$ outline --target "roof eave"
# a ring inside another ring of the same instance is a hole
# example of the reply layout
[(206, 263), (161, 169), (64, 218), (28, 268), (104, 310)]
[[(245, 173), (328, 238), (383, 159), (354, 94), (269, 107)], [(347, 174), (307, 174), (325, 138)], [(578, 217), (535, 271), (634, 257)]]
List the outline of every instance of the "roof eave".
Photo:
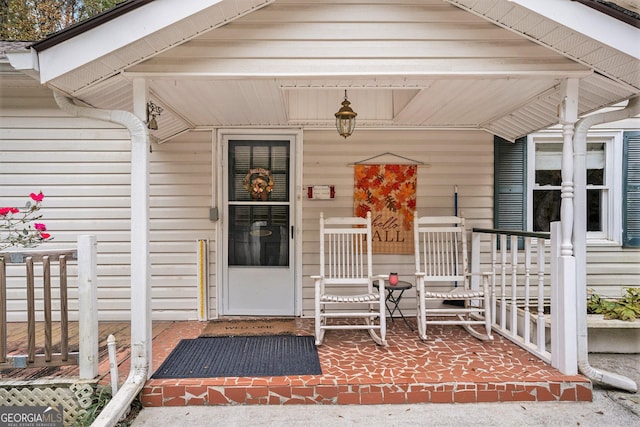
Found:
[(29, 50), (7, 51), (5, 54), (12, 68), (25, 74), (39, 81), (40, 79), (39, 64), (37, 52), (32, 48), (27, 49)]
[(640, 60), (640, 29), (630, 25), (621, 25), (620, 20), (600, 12), (577, 1), (535, 0), (508, 0), (512, 2), (588, 37)]
[[(222, 3), (232, 2), (229, 0), (183, 0), (179, 2), (163, 2), (142, 0), (141, 4), (130, 5), (129, 9), (117, 11), (117, 16), (107, 14), (96, 21), (84, 24), (40, 42), (36, 47), (39, 58), (41, 83), (47, 83), (83, 66), (113, 53), (172, 25)], [(148, 52), (138, 52), (142, 59), (147, 55), (153, 55), (163, 47), (147, 46)], [(263, 0), (258, 8), (268, 0)]]
[(86, 32), (105, 23), (113, 20), (154, 0), (127, 0), (97, 15), (52, 34), (40, 41), (33, 44), (32, 47), (38, 52), (45, 50)]

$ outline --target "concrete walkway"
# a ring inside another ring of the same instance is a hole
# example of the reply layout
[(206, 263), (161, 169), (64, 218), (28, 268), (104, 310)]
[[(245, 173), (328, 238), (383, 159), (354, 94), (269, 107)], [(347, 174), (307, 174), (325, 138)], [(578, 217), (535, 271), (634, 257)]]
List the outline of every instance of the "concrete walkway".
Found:
[[(640, 426), (640, 394), (608, 389), (594, 385), (593, 402), (536, 402), (457, 404), (368, 405), (219, 406), (157, 407), (143, 409), (134, 421), (131, 427), (188, 426), (292, 426), (308, 427), (343, 426), (458, 426), (466, 424), (480, 426)], [(592, 367), (628, 376), (640, 384), (640, 354), (592, 354), (589, 359)]]

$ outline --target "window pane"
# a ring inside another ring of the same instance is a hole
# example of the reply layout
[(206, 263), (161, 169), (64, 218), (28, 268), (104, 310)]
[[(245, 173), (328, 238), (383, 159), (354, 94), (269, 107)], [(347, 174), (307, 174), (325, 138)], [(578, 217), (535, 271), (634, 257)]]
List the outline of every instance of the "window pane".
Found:
[(587, 232), (596, 231), (602, 231), (602, 190), (588, 189), (587, 192)]
[(561, 190), (537, 190), (533, 192), (533, 231), (541, 231), (546, 232), (550, 231), (550, 224), (551, 222), (560, 220)]
[(561, 170), (562, 143), (537, 143), (535, 147), (535, 160), (536, 170)]
[(551, 185), (552, 186), (560, 186), (562, 178), (561, 173), (562, 144), (556, 143), (538, 143), (535, 147), (535, 184), (539, 186)]
[(586, 160), (587, 172), (587, 185), (604, 185), (604, 176), (605, 158), (604, 143), (589, 143), (587, 146)]
[(561, 186), (562, 179), (560, 170), (536, 170), (535, 177), (535, 183), (540, 186), (550, 185), (551, 186)]

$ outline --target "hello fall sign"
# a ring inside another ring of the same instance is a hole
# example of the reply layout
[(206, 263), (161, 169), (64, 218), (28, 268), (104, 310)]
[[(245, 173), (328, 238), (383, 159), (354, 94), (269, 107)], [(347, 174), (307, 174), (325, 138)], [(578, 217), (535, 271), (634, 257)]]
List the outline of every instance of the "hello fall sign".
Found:
[(373, 242), (373, 254), (410, 254), (414, 253), (413, 234), (413, 218), (416, 206), (417, 165), (390, 165), (359, 164), (354, 166), (354, 210), (356, 216), (365, 217), (368, 210), (372, 213)]

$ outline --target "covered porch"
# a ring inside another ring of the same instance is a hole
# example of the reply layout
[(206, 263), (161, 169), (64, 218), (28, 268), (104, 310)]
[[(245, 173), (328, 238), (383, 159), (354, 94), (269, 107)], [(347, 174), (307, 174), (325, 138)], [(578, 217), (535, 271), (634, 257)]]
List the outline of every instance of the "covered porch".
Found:
[[(395, 318), (388, 328), (389, 347), (385, 348), (375, 345), (365, 331), (330, 331), (318, 352), (323, 375), (251, 378), (247, 377), (220, 378), (152, 379), (147, 381), (139, 397), (143, 406), (329, 404), (471, 403), (478, 402), (534, 401), (591, 401), (593, 384), (583, 375), (564, 375), (532, 354), (499, 335), (491, 342), (480, 342), (458, 327), (431, 327), (430, 340), (423, 342), (400, 319)], [(130, 323), (100, 322), (99, 381), (106, 385), (111, 382), (106, 340), (110, 333), (116, 337), (120, 384), (130, 370)], [(157, 369), (181, 339), (197, 338), (208, 322), (189, 321), (185, 322), (155, 321), (153, 325), (153, 368)], [(28, 380), (39, 382), (77, 376), (77, 366), (54, 368), (32, 368), (0, 371), (0, 381), (7, 384)], [(25, 346), (23, 323), (9, 323), (8, 338), (11, 347), (17, 350)], [(295, 334), (313, 335), (313, 319), (297, 318)], [(77, 323), (71, 323), (71, 347), (76, 339)], [(409, 318), (409, 324), (415, 326), (415, 319)]]
[[(569, 22), (559, 23), (546, 16), (557, 11), (548, 4), (536, 12), (518, 2), (499, 0), (489, 2), (437, 1), (369, 4), (361, 2), (246, 2), (230, 0), (192, 3), (190, 8), (163, 2), (137, 3), (134, 8), (104, 17), (73, 33), (62, 34), (14, 56), (11, 63), (54, 91), (57, 104), (68, 117), (108, 121), (110, 126), (129, 131), (122, 141), (124, 162), (103, 165), (110, 172), (115, 165), (132, 170), (116, 187), (129, 193), (110, 205), (121, 221), (94, 221), (105, 237), (125, 236), (107, 243), (101, 266), (110, 273), (114, 264), (122, 267), (121, 277), (110, 277), (101, 285), (113, 304), (106, 316), (132, 315), (132, 333), (116, 339), (133, 344), (119, 370), (135, 379), (150, 376), (181, 338), (198, 337), (204, 322), (151, 322), (152, 317), (193, 318), (201, 278), (193, 273), (193, 239), (212, 241), (205, 277), (210, 281), (208, 319), (234, 314), (221, 303), (229, 292), (226, 231), (230, 198), (225, 196), (225, 133), (275, 134), (284, 130), (295, 137), (293, 168), (296, 172), (291, 219), (292, 288), (300, 333), (311, 333), (310, 274), (316, 273), (316, 223), (322, 207), (338, 214), (353, 212), (351, 171), (343, 166), (393, 145), (395, 150), (433, 166), (420, 189), (418, 211), (450, 212), (450, 189), (455, 182), (466, 192), (464, 214), (476, 227), (493, 225), (494, 177), (493, 134), (510, 141), (560, 123), (563, 141), (561, 266), (568, 292), (561, 308), (571, 321), (563, 323), (572, 353), (577, 353), (575, 305), (583, 300), (575, 288), (583, 283), (584, 247), (582, 230), (574, 231), (573, 194), (585, 186), (573, 181), (572, 139), (579, 116), (625, 101), (637, 93), (637, 73), (624, 71), (638, 64), (633, 49), (611, 47), (596, 35), (582, 33)], [(379, 349), (361, 332), (332, 332), (319, 350), (322, 376), (132, 381), (113, 401), (112, 419), (141, 391), (144, 405), (265, 404), (312, 403), (324, 404), (560, 400), (591, 400), (591, 382), (584, 376), (564, 374), (501, 336), (486, 345), (454, 328), (437, 330), (426, 343), (398, 321), (388, 331), (390, 347)], [(347, 91), (359, 114), (357, 132), (346, 145), (333, 130), (336, 103)], [(338, 190), (337, 200), (316, 202), (303, 199), (305, 185), (323, 184), (330, 173)], [(413, 274), (410, 261), (392, 258), (381, 269), (404, 267), (404, 274)], [(150, 124), (150, 107), (163, 107), (154, 130)], [(99, 200), (89, 218), (102, 218), (104, 208)], [(575, 357), (565, 357), (566, 366), (577, 372)], [(116, 44), (103, 34), (127, 34)], [(99, 374), (105, 380), (108, 364), (103, 358)], [(154, 28), (127, 24), (154, 21)], [(343, 22), (344, 15), (361, 22)], [(582, 212), (582, 199), (574, 212)], [(566, 10), (560, 16), (575, 16)]]

